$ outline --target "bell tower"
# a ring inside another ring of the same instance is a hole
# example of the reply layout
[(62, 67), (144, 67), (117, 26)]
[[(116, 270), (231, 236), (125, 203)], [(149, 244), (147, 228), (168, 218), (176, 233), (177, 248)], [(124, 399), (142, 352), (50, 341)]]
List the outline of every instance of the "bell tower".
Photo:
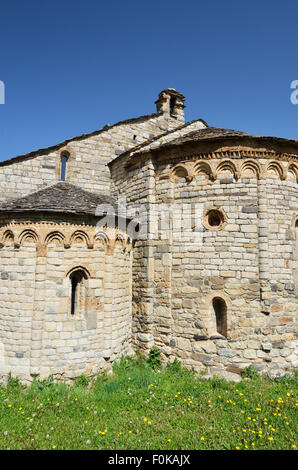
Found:
[(161, 114), (169, 115), (169, 117), (176, 118), (178, 122), (185, 123), (184, 110), (185, 106), (184, 103), (185, 97), (174, 89), (173, 88), (169, 88), (164, 90), (159, 93), (158, 100), (155, 102), (157, 107), (157, 112)]

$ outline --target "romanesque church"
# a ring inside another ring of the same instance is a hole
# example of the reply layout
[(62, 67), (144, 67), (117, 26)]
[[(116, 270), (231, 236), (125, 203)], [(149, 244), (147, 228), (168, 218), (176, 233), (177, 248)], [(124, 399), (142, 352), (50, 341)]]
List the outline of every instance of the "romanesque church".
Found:
[(184, 366), (197, 372), (221, 376), (240, 374), (244, 367), (251, 365), (261, 372), (281, 374), (297, 366), (296, 328), (298, 265), (298, 214), (297, 193), (298, 171), (298, 141), (283, 138), (254, 136), (238, 131), (213, 127), (201, 119), (184, 122), (184, 96), (172, 88), (159, 93), (154, 113), (127, 120), (0, 163), (0, 379), (10, 373), (28, 382), (34, 376), (71, 379), (81, 374), (96, 375), (122, 356), (139, 350), (147, 354), (154, 344), (160, 351), (163, 361), (181, 360)]

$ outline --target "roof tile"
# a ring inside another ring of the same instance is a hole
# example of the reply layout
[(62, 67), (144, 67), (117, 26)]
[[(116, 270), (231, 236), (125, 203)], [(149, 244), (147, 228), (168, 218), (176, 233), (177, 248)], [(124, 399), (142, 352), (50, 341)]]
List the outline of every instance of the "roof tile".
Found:
[(60, 182), (56, 184), (26, 196), (4, 204), (0, 205), (0, 213), (7, 212), (44, 212), (82, 214), (97, 215), (96, 210), (100, 204), (104, 213), (109, 208), (116, 209), (116, 200), (109, 195), (88, 192), (76, 186), (66, 182)]

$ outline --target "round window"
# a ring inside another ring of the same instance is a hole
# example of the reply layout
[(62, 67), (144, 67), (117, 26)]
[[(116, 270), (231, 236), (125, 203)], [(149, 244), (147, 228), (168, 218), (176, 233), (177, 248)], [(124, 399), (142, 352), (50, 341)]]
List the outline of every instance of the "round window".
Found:
[(223, 210), (215, 208), (213, 208), (205, 211), (203, 219), (203, 225), (209, 230), (218, 230), (222, 229), (225, 224), (227, 219), (225, 214)]
[(223, 217), (221, 212), (214, 210), (212, 210), (208, 212), (208, 224), (213, 227), (217, 227), (220, 226), (223, 221)]

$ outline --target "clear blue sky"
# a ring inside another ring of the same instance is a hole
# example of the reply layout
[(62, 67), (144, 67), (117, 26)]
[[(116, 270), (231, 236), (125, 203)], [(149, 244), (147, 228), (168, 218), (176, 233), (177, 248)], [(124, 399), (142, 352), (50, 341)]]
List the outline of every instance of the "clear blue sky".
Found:
[(293, 1), (223, 1), (173, 0), (129, 1), (53, 0), (49, 2), (13, 1), (1, 3), (0, 20), (0, 39), (1, 49), (0, 78), (6, 85), (6, 103), (0, 106), (0, 161), (37, 149), (53, 145), (65, 139), (101, 128), (105, 124), (153, 112), (158, 92), (171, 86), (186, 95), (186, 120), (203, 117), (209, 125), (236, 129), (259, 135), (272, 135), (298, 139), (298, 106), (290, 102), (290, 83), (298, 78), (298, 3)]

